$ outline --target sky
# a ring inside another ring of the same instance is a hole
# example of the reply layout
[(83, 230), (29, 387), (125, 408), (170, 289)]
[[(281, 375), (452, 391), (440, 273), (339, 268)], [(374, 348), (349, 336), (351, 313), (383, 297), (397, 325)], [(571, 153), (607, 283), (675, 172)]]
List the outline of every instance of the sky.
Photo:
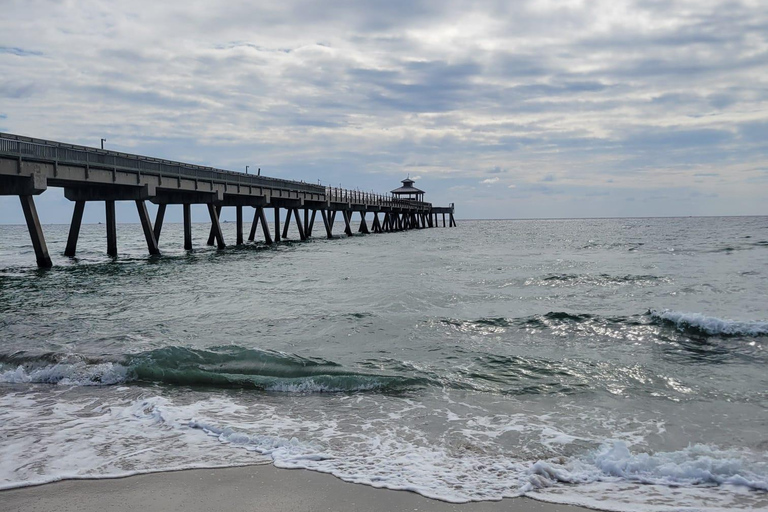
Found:
[[(0, 131), (91, 146), (106, 138), (106, 148), (235, 170), (261, 168), (263, 175), (386, 193), (410, 175), (434, 205), (456, 204), (457, 218), (533, 218), (768, 214), (768, 4), (763, 0), (599, 0), (463, 1), (459, 0), (187, 1), (0, 0)], [(42, 222), (67, 222), (73, 208), (59, 189), (51, 189), (37, 199)], [(0, 224), (24, 221), (17, 198), (1, 197)], [(133, 205), (122, 205), (117, 220), (136, 221)], [(101, 221), (104, 208), (86, 208), (86, 221)], [(182, 214), (171, 207), (167, 219), (174, 220)]]

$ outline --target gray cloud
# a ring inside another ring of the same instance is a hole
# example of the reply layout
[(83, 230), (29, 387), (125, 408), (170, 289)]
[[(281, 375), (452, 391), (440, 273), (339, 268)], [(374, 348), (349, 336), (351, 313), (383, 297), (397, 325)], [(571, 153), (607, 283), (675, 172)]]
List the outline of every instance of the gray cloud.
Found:
[(31, 50), (27, 50), (22, 48), (16, 47), (10, 47), (0, 46), (0, 54), (11, 54), (20, 57), (39, 56), (43, 56), (42, 52), (35, 51)]
[[(712, 213), (764, 213), (762, 199), (753, 184), (768, 165), (768, 51), (768, 12), (757, 2), (708, 0), (559, 2), (482, 0), (377, 0), (360, 4), (346, 0), (261, 2), (235, 1), (225, 5), (206, 0), (183, 3), (138, 1), (109, 7), (93, 0), (58, 3), (41, 0), (9, 0), (10, 17), (0, 20), (0, 84), (5, 130), (93, 145), (104, 135), (115, 148), (224, 167), (262, 166), (263, 171), (313, 182), (319, 179), (365, 189), (389, 190), (407, 171), (420, 174), (420, 184), (435, 202), (458, 201), (451, 193), (461, 187), (466, 216), (542, 215), (537, 199), (558, 200), (550, 205), (551, 216), (642, 214), (684, 214), (669, 190), (685, 191), (686, 202), (701, 200)], [(492, 187), (478, 185), (481, 181), (496, 178)], [(652, 194), (650, 182), (661, 187)]]

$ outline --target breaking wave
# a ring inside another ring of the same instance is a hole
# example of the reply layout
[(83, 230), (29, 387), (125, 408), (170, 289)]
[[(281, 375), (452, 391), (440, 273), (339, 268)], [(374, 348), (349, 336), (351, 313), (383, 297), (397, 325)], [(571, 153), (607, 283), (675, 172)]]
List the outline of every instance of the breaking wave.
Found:
[(176, 347), (170, 347), (134, 355), (129, 355), (113, 361), (107, 361), (73, 355), (45, 354), (34, 356), (23, 353), (0, 356), (0, 382), (12, 384), (29, 383), (53, 384), (67, 386), (105, 386), (126, 383), (158, 383), (181, 386), (221, 388), (235, 388), (292, 393), (378, 391), (399, 391), (426, 384), (421, 379), (373, 373), (363, 373), (343, 368), (337, 363), (275, 352), (228, 346), (205, 350)]
[(659, 311), (651, 310), (648, 315), (659, 324), (672, 326), (683, 332), (696, 335), (715, 336), (768, 336), (768, 322), (756, 321), (737, 321), (706, 316), (699, 313), (690, 313), (667, 310)]
[(601, 448), (583, 458), (570, 460), (564, 464), (539, 460), (531, 466), (527, 483), (522, 487), (525, 492), (552, 486), (558, 483), (579, 484), (621, 480), (643, 484), (672, 486), (731, 485), (762, 491), (768, 490), (768, 467), (765, 462), (750, 461), (742, 450), (722, 450), (708, 445), (696, 444), (675, 452), (633, 453), (624, 441), (603, 444)]

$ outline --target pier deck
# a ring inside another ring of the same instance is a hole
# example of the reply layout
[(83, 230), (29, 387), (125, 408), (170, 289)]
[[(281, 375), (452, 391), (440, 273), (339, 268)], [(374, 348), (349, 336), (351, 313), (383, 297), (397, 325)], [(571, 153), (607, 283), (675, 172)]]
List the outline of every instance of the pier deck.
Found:
[[(33, 197), (46, 191), (49, 186), (63, 188), (65, 197), (75, 204), (65, 256), (74, 256), (86, 202), (98, 201), (106, 203), (107, 254), (117, 256), (115, 201), (135, 201), (150, 254), (158, 254), (164, 216), (168, 205), (183, 205), (185, 249), (192, 250), (190, 204), (206, 204), (212, 224), (208, 245), (226, 246), (220, 227), (219, 216), (223, 207), (234, 207), (237, 211), (237, 244), (243, 244), (243, 207), (255, 208), (248, 241), (253, 241), (260, 223), (265, 243), (272, 244), (286, 237), (292, 218), (303, 241), (312, 235), (318, 211), (327, 237), (332, 238), (337, 213), (341, 213), (345, 234), (352, 236), (352, 213), (360, 216), (359, 233), (376, 233), (436, 227), (441, 214), (444, 228), (448, 214), (450, 226), (455, 226), (453, 203), (447, 207), (435, 207), (429, 202), (398, 199), (391, 196), (330, 187), (264, 176), (257, 176), (208, 167), (101, 149), (0, 133), (0, 195), (19, 195), (39, 267), (52, 266)], [(268, 227), (264, 208), (274, 208), (274, 237)], [(146, 205), (147, 200), (159, 206), (154, 222), (150, 219)], [(281, 232), (280, 208), (288, 212)], [(373, 213), (373, 220), (369, 228), (366, 215)]]

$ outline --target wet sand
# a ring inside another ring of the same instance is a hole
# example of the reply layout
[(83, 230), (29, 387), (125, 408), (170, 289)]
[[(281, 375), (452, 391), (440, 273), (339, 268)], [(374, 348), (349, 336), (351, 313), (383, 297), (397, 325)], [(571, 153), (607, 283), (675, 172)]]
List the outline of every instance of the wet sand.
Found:
[(281, 470), (268, 465), (218, 469), (204, 469), (148, 474), (116, 479), (86, 480), (72, 480), (0, 492), (0, 508), (5, 512), (130, 512), (178, 511), (188, 512), (231, 511), (297, 512), (308, 511), (359, 512), (510, 512), (586, 512), (588, 508), (542, 503), (526, 498), (505, 499), (499, 502), (452, 504), (425, 498), (415, 493), (373, 488), (369, 486), (344, 482), (334, 476), (303, 470)]

